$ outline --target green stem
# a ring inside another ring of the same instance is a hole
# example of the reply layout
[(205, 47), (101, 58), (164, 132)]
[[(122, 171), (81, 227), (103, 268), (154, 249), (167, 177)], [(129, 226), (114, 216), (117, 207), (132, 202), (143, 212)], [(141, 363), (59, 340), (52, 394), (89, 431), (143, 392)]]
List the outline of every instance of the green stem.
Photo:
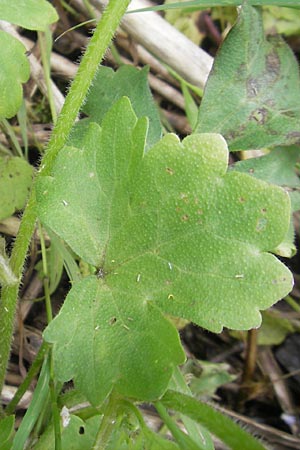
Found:
[(285, 299), (285, 300), (291, 307), (292, 308), (295, 310), (293, 311), (300, 312), (300, 306), (298, 302), (294, 300), (291, 296), (288, 295)]
[(35, 207), (35, 198), (33, 193), (32, 193), (24, 213), (18, 234), (10, 260), (11, 268), (16, 277), (19, 281), (15, 284), (6, 286), (2, 288), (2, 292), (0, 306), (0, 333), (1, 337), (0, 342), (0, 392), (4, 383), (6, 369), (10, 353), (11, 340), (14, 327), (14, 323), (20, 279), (21, 279), (23, 266), (27, 253), (28, 246), (33, 232), (36, 218)]
[[(50, 174), (55, 160), (59, 152), (66, 142), (76, 118), (100, 63), (111, 40), (131, 0), (110, 0), (108, 5), (100, 20), (90, 41), (69, 91), (62, 109), (52, 133), (47, 150), (42, 160), (40, 172), (38, 176)], [(4, 382), (6, 369), (9, 357), (16, 307), (16, 302), (20, 284), (15, 285), (4, 287), (2, 291), (2, 297), (0, 305), (0, 392)], [(36, 206), (34, 185), (21, 223), (20, 228), (11, 257), (11, 267), (18, 280), (21, 279), (24, 262), (26, 257), (29, 243), (33, 232), (36, 219)]]
[(58, 118), (57, 123), (51, 135), (47, 152), (42, 161), (41, 174), (45, 175), (49, 175), (51, 171), (53, 163), (56, 158), (58, 153), (66, 142), (75, 121), (99, 66), (99, 62), (101, 61), (126, 10), (131, 0), (110, 0), (109, 4), (104, 12), (100, 21), (94, 32), (80, 64), (76, 76), (73, 81), (61, 112)]

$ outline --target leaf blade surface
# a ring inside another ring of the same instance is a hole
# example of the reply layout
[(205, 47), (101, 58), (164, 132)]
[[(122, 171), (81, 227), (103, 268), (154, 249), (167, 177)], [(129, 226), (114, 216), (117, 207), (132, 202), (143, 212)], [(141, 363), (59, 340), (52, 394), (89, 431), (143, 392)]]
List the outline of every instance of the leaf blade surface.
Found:
[[(199, 111), (198, 123), (196, 127), (196, 132), (217, 132), (222, 134), (228, 142), (231, 151), (255, 149), (280, 145), (288, 145), (299, 143), (300, 134), (299, 129), (300, 113), (299, 109), (300, 95), (300, 82), (298, 65), (291, 50), (285, 42), (278, 36), (271, 36), (265, 37), (260, 10), (244, 3), (237, 22), (229, 33), (216, 57), (210, 76), (205, 89), (204, 96)], [(215, 102), (222, 104), (222, 108), (215, 108)]]

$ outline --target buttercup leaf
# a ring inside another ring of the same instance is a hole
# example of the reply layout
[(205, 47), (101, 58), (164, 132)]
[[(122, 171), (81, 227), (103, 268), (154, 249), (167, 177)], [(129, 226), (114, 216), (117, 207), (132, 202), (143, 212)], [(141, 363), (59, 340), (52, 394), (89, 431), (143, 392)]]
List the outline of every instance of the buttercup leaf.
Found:
[(238, 172), (227, 172), (228, 150), (225, 140), (218, 134), (195, 134), (181, 141), (174, 135), (167, 135), (144, 155), (146, 123), (143, 119), (137, 120), (128, 100), (124, 97), (106, 114), (101, 127), (93, 123), (89, 126), (81, 149), (66, 147), (59, 154), (51, 176), (40, 179), (37, 185), (38, 214), (43, 223), (63, 238), (80, 257), (96, 267), (97, 274), (74, 284), (59, 315), (54, 319), (45, 331), (45, 340), (54, 343), (54, 355), (57, 372), (61, 380), (73, 379), (93, 403), (100, 403), (114, 386), (121, 394), (145, 400), (153, 399), (166, 389), (173, 367), (184, 359), (175, 328), (162, 314), (166, 313), (193, 321), (212, 331), (221, 331), (223, 326), (239, 329), (258, 327), (261, 321), (259, 310), (267, 308), (291, 290), (292, 282), (290, 271), (270, 253), (283, 239), (289, 226), (290, 206), (289, 197), (282, 189)]
[(69, 294), (59, 315), (48, 327), (44, 335), (45, 339), (50, 342), (57, 342), (54, 348), (55, 353), (56, 373), (59, 379), (64, 380), (74, 378), (78, 388), (83, 392), (93, 404), (98, 405), (103, 401), (114, 385), (118, 391), (128, 396), (145, 400), (152, 400), (160, 396), (164, 392), (173, 370), (173, 365), (183, 363), (184, 355), (179, 343), (179, 339), (176, 330), (168, 320), (164, 318), (159, 309), (139, 296), (123, 290), (117, 291), (108, 287), (100, 280), (95, 277), (89, 277), (74, 285)]

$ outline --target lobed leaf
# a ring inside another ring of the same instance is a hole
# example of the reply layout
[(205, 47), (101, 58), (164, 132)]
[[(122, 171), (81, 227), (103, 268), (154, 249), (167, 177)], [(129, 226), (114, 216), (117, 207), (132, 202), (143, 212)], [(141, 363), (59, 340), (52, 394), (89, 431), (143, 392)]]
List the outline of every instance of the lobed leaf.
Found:
[[(279, 145), (288, 145), (299, 143), (300, 135), (299, 129), (300, 111), (299, 107), (300, 99), (300, 82), (298, 64), (289, 46), (279, 36), (271, 36), (265, 37), (260, 10), (250, 6), (246, 2), (242, 8), (237, 23), (228, 34), (215, 59), (213, 67), (206, 86), (203, 99), (201, 103), (196, 132), (219, 132), (227, 139), (230, 150), (243, 150), (256, 149)], [(221, 109), (215, 107), (216, 102), (223, 105)]]
[[(12, 23), (31, 30), (38, 30), (43, 31), (50, 24), (58, 20), (58, 16), (55, 9), (53, 7), (48, 1), (44, 0), (1, 0), (0, 5), (0, 19), (5, 20)], [(3, 46), (1, 46), (1, 51), (3, 50)]]
[(54, 343), (55, 366), (60, 380), (73, 379), (93, 403), (100, 403), (114, 386), (121, 394), (147, 400), (160, 396), (166, 388), (174, 366), (182, 362), (184, 358), (175, 329), (162, 313), (185, 318), (213, 331), (221, 331), (223, 326), (239, 329), (246, 329), (259, 326), (261, 319), (259, 309), (267, 308), (291, 290), (292, 280), (289, 270), (270, 253), (283, 239), (289, 226), (290, 204), (288, 195), (280, 188), (238, 172), (227, 172), (228, 152), (225, 140), (218, 134), (193, 135), (181, 141), (174, 135), (167, 135), (143, 156), (147, 125), (144, 119), (137, 120), (128, 100), (123, 97), (107, 114), (102, 122), (102, 129), (96, 124), (90, 124), (79, 149), (67, 147), (60, 152), (50, 177), (40, 177), (37, 183), (38, 214), (43, 223), (64, 239), (79, 256), (97, 268), (97, 274), (74, 284), (59, 314), (45, 331), (45, 340)]
[(23, 93), (22, 88), (22, 83), (24, 83), (28, 80), (30, 73), (29, 63), (25, 55), (26, 49), (22, 43), (12, 36), (5, 32), (0, 30), (0, 46), (1, 50), (0, 55), (0, 119), (13, 117), (17, 112), (21, 105)]

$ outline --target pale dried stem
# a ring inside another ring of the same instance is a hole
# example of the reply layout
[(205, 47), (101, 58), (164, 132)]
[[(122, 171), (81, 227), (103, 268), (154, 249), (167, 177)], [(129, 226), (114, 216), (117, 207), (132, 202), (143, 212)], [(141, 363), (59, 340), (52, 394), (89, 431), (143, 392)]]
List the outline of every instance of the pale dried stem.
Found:
[[(198, 87), (203, 88), (205, 84), (213, 62), (213, 58), (196, 45), (158, 14), (154, 12), (128, 14), (123, 17), (121, 26), (134, 40), (145, 48), (149, 53), (153, 55), (159, 60), (166, 64), (179, 74), (182, 78)], [(145, 0), (132, 0), (128, 10), (132, 10), (151, 6), (151, 3)], [(99, 10), (94, 13), (99, 16), (99, 12), (107, 2), (103, 0), (92, 0), (92, 4)], [(73, 0), (73, 4), (82, 12), (87, 12), (81, 0)]]

